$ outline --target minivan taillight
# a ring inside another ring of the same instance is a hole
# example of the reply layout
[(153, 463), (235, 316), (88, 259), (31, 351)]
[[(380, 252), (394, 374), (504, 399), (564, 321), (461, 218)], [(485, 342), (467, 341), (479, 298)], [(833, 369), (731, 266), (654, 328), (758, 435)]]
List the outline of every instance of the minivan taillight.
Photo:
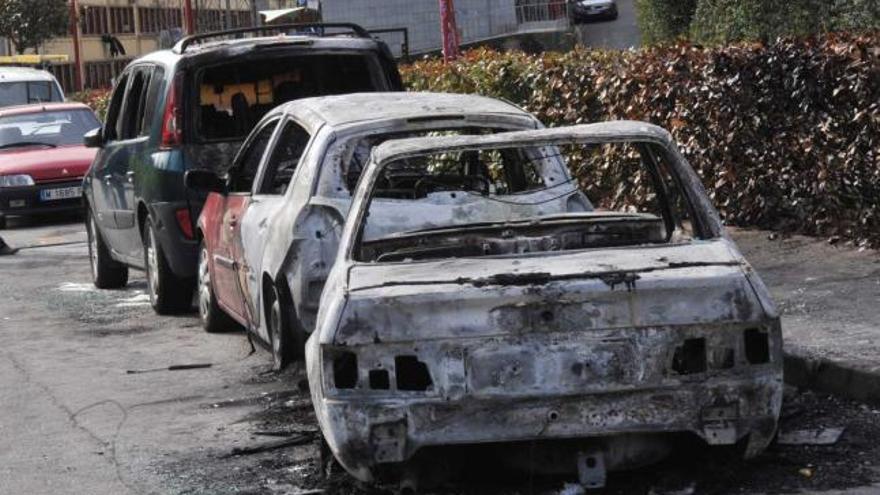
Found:
[(173, 80), (166, 99), (163, 116), (160, 147), (163, 149), (169, 149), (178, 146), (182, 144), (182, 108), (179, 106), (182, 102), (181, 94), (182, 88), (182, 74), (178, 73)]

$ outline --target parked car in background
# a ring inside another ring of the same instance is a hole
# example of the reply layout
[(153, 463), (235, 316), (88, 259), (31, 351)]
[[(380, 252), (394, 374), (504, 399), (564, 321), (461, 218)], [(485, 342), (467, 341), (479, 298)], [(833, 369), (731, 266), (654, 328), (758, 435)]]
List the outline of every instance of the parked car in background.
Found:
[(83, 146), (83, 137), (87, 132), (99, 127), (101, 123), (89, 107), (79, 103), (53, 103), (41, 105), (34, 105), (0, 108), (0, 228), (5, 228), (7, 216), (25, 217), (41, 214), (81, 210), (82, 182), (96, 152)]
[[(270, 109), (288, 101), (311, 96), (358, 92), (403, 90), (400, 76), (387, 46), (369, 36), (362, 28), (352, 25), (322, 24), (314, 33), (287, 35), (288, 25), (235, 30), (183, 38), (172, 50), (158, 51), (132, 62), (118, 78), (110, 101), (105, 126), (85, 138), (89, 146), (100, 148), (86, 181), (84, 194), (95, 286), (105, 289), (125, 285), (129, 267), (146, 270), (151, 303), (158, 313), (170, 313), (190, 309), (195, 284), (199, 243), (194, 228), (205, 197), (184, 187), (184, 172), (194, 169), (208, 169), (224, 174), (245, 137)], [(281, 34), (269, 36), (274, 29)]]
[[(352, 193), (373, 147), (387, 139), (424, 135), (477, 134), (539, 128), (542, 124), (530, 114), (506, 102), (478, 96), (425, 93), (377, 93), (313, 98), (292, 102), (269, 113), (247, 139), (227, 176), (222, 179), (210, 172), (189, 172), (187, 181), (194, 187), (213, 187), (198, 222), (197, 238), (201, 241), (199, 269), (199, 308), (203, 325), (207, 331), (222, 330), (237, 322), (271, 347), (276, 365), (282, 367), (302, 354), (305, 338), (313, 331), (323, 285), (335, 259), (341, 228), (347, 215)], [(376, 221), (396, 222), (409, 212), (393, 209), (373, 213)]]
[(603, 486), (606, 473), (659, 460), (680, 436), (695, 436), (712, 445), (741, 445), (746, 458), (763, 452), (775, 435), (782, 399), (782, 340), (779, 315), (764, 284), (727, 235), (695, 172), (685, 162), (667, 131), (642, 122), (608, 123), (480, 136), (432, 137), (389, 141), (377, 147), (358, 184), (339, 244), (338, 257), (326, 283), (315, 329), (306, 346), (307, 374), (319, 424), (330, 450), (350, 474), (363, 481), (405, 480), (410, 486), (425, 472), (488, 457), (532, 472), (576, 472), (587, 489)]
[(579, 23), (603, 20), (616, 20), (619, 14), (617, 5), (615, 0), (570, 0), (569, 7), (570, 16), (573, 23)]
[(65, 98), (63, 91), (55, 77), (50, 73), (44, 70), (23, 67), (5, 66), (0, 68), (0, 107), (38, 103), (63, 102)]

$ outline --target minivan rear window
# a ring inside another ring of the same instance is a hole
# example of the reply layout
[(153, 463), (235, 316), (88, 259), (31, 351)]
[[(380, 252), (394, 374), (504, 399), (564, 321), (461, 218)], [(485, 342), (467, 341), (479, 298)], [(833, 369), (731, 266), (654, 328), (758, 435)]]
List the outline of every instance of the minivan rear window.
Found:
[(201, 72), (198, 82), (198, 110), (196, 118), (196, 128), (199, 135), (204, 141), (243, 139), (268, 111), (285, 102), (306, 97), (386, 90), (388, 84), (375, 57), (363, 54), (318, 54), (245, 61), (206, 68)]

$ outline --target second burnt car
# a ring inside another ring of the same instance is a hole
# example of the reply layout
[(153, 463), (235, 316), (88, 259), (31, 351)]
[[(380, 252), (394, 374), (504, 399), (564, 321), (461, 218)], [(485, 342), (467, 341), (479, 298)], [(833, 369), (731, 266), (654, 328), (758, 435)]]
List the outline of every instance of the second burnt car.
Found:
[[(238, 322), (271, 347), (278, 368), (302, 354), (304, 338), (313, 330), (323, 287), (336, 255), (340, 235), (357, 181), (373, 147), (387, 139), (427, 135), (478, 134), (539, 128), (543, 126), (534, 116), (506, 102), (478, 96), (425, 93), (366, 93), (299, 100), (274, 109), (258, 125), (243, 146), (228, 174), (221, 178), (209, 171), (190, 171), (186, 180), (192, 188), (213, 190), (198, 221), (196, 237), (201, 243), (199, 269), (199, 310), (205, 330), (221, 330)], [(393, 224), (404, 221), (409, 212), (394, 208), (374, 213), (374, 220)]]
[[(404, 480), (411, 484), (427, 471), (493, 458), (530, 471), (572, 472), (589, 488), (603, 485), (606, 472), (659, 460), (680, 436), (697, 437), (712, 445), (738, 445), (748, 458), (763, 451), (775, 435), (782, 398), (782, 340), (779, 316), (765, 286), (726, 233), (699, 180), (664, 129), (640, 122), (612, 122), (571, 127), (478, 136), (424, 138), (389, 141), (375, 149), (357, 190), (341, 238), (338, 258), (326, 283), (315, 330), (306, 347), (307, 373), (319, 424), (330, 450), (350, 474), (365, 482)], [(380, 211), (405, 211), (390, 222)]]

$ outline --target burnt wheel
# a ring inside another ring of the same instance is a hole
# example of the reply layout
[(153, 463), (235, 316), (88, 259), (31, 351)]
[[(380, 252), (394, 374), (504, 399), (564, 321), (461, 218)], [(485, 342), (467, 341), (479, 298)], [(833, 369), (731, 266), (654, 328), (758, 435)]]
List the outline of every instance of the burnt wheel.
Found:
[(128, 267), (111, 258), (109, 250), (103, 240), (92, 213), (89, 209), (86, 214), (86, 227), (88, 239), (89, 256), (92, 279), (95, 286), (100, 289), (115, 289), (123, 287), (127, 284), (129, 276)]
[(273, 284), (268, 286), (265, 292), (267, 322), (275, 369), (280, 370), (285, 368), (293, 362), (301, 358), (304, 351), (304, 332), (299, 328), (298, 320), (290, 309), (292, 305), (288, 295), (285, 290), (281, 290)]
[(175, 276), (169, 266), (163, 251), (155, 235), (155, 231), (152, 221), (148, 218), (145, 223), (143, 235), (145, 264), (149, 297), (153, 308), (159, 314), (176, 314), (190, 310), (192, 306), (192, 299), (195, 281), (190, 279), (183, 279)]
[(216, 300), (211, 279), (210, 266), (208, 260), (209, 255), (203, 241), (200, 245), (198, 271), (198, 304), (200, 320), (205, 331), (212, 333), (227, 331), (236, 329), (240, 326), (225, 311), (220, 308)]

